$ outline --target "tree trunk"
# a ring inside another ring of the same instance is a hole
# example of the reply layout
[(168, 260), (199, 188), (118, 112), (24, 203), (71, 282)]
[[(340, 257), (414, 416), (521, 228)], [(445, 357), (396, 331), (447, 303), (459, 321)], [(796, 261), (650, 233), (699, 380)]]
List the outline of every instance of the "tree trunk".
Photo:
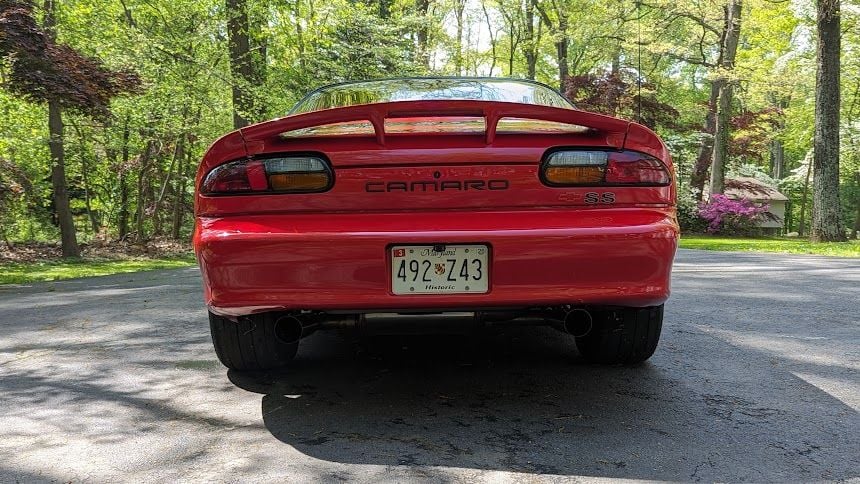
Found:
[(840, 211), (839, 186), (840, 141), (839, 136), (840, 110), (840, 9), (839, 0), (817, 0), (817, 27), (818, 35), (815, 120), (813, 171), (813, 212), (811, 237), (813, 241), (838, 241), (845, 240)]
[(559, 70), (559, 89), (561, 92), (565, 91), (569, 73), (568, 53), (569, 47), (569, 39), (567, 35), (568, 25), (568, 15), (559, 8), (558, 29), (557, 35), (560, 37), (556, 44), (558, 68)]
[(454, 8), (455, 12), (456, 28), (456, 50), (454, 54), (454, 62), (457, 74), (458, 75), (463, 75), (463, 52), (462, 43), (464, 20), (464, 13), (466, 0), (456, 0)]
[(420, 24), (417, 33), (417, 54), (419, 63), (428, 71), (430, 67), (430, 60), (428, 43), (429, 37), (428, 12), (429, 12), (430, 0), (416, 0), (415, 3), (417, 12), (420, 19)]
[(493, 76), (497, 60), (497, 47), (496, 34), (494, 31), (494, 26), (485, 2), (486, 1), (482, 0), (481, 4), (488, 30), (491, 46), (492, 60), (488, 76)]
[[(61, 245), (63, 257), (80, 257), (80, 251), (77, 241), (76, 231), (73, 217), (70, 208), (65, 171), (64, 135), (63, 130), (62, 109), (57, 100), (49, 100), (48, 105), (49, 147), (51, 162), (51, 175), (54, 209), (61, 233)], [(43, 6), (45, 14), (43, 23), (45, 31), (48, 37), (53, 40), (55, 36), (56, 14), (55, 2), (51, 0), (45, 0)]]
[(254, 82), (253, 64), (250, 54), (249, 21), (248, 15), (247, 0), (226, 0), (227, 28), (232, 80), (233, 124), (237, 129), (248, 125), (254, 113), (254, 103), (251, 89)]
[(89, 176), (90, 169), (86, 161), (86, 156), (82, 156), (82, 176), (84, 185), (85, 205), (92, 230), (94, 235), (98, 235), (100, 228), (99, 216), (92, 210), (92, 197)]
[(536, 76), (537, 48), (538, 40), (535, 34), (535, 5), (531, 1), (526, 9), (526, 43), (525, 54), (527, 66), (527, 78), (534, 81)]
[(70, 208), (65, 171), (65, 167), (63, 139), (63, 127), (61, 107), (57, 101), (52, 100), (48, 102), (49, 120), (49, 146), (52, 164), (51, 177), (55, 212), (60, 226), (62, 251), (63, 257), (79, 257), (80, 254), (73, 217)]
[(140, 243), (146, 240), (145, 226), (147, 185), (146, 187), (147, 178), (147, 174), (155, 146), (155, 142), (149, 140), (141, 156), (140, 165), (137, 181), (137, 207), (135, 225), (136, 232), (135, 235), (135, 241)]
[(697, 201), (701, 201), (703, 197), (704, 187), (707, 180), (708, 170), (711, 164), (712, 160), (714, 144), (714, 134), (716, 122), (716, 115), (720, 89), (722, 84), (722, 79), (716, 78), (711, 81), (711, 92), (708, 105), (708, 109), (704, 126), (704, 135), (695, 164), (694, 164), (691, 176), (691, 187), (696, 188), (696, 197)]
[(806, 209), (807, 205), (810, 177), (812, 170), (812, 161), (808, 160), (807, 170), (803, 190), (800, 211), (798, 234), (800, 237), (804, 236), (805, 230)]
[(511, 28), (509, 32), (509, 44), (508, 67), (508, 77), (513, 77), (513, 73), (515, 56), (515, 45), (514, 28), (512, 23)]
[(772, 175), (774, 179), (779, 180), (784, 177), (785, 165), (784, 147), (782, 141), (777, 139), (774, 139), (771, 144), (771, 150), (770, 150), (772, 170)]
[[(857, 195), (855, 199), (856, 209), (855, 218), (852, 235), (853, 238), (860, 238), (860, 190), (858, 190)], [(860, 173), (855, 176), (858, 186), (860, 186)]]
[(129, 131), (129, 119), (127, 115), (123, 125), (122, 148), (122, 166), (119, 171), (120, 206), (118, 217), (118, 222), (119, 240), (124, 240), (128, 237), (129, 219), (130, 212), (129, 207), (127, 174), (130, 168), (129, 165), (130, 160), (129, 143), (130, 132)]
[(186, 178), (187, 154), (183, 144), (183, 148), (179, 160), (179, 165), (177, 169), (177, 173), (175, 178), (176, 182), (173, 209), (172, 220), (171, 237), (175, 240), (179, 240), (183, 220), (186, 186)]
[[(786, 168), (785, 161), (785, 149), (782, 140), (774, 138), (770, 145), (770, 152), (771, 174), (774, 179), (779, 180), (785, 177)], [(784, 111), (789, 105), (789, 97), (777, 97), (776, 93), (771, 94), (773, 106), (778, 110), (778, 116), (776, 126), (777, 134), (783, 134), (785, 127), (785, 123), (783, 115)]]
[(730, 124), (734, 82), (730, 75), (733, 70), (740, 34), (742, 6), (742, 0), (732, 0), (728, 10), (726, 29), (722, 52), (721, 73), (722, 80), (719, 92), (717, 113), (715, 125), (713, 159), (711, 173), (711, 179), (710, 194), (722, 194), (724, 190), (724, 179), (728, 150)]
[(724, 190), (725, 167), (728, 156), (729, 132), (730, 126), (732, 95), (733, 97), (733, 84), (730, 82), (724, 82), (719, 95), (718, 110), (716, 116), (714, 140), (713, 157), (711, 169), (710, 186), (710, 194), (722, 194)]
[[(91, 170), (87, 152), (85, 148), (80, 150), (82, 182), (83, 180), (84, 197), (85, 207), (92, 231), (93, 235), (98, 235), (101, 225), (99, 218), (99, 214), (94, 211), (92, 207), (92, 201), (93, 197), (92, 190), (92, 185), (90, 182), (90, 176)], [(83, 144), (85, 136), (78, 124), (72, 124), (78, 139), (78, 143)], [(94, 157), (93, 161), (98, 165), (97, 155), (94, 153)]]
[(145, 206), (146, 202), (145, 189), (145, 171), (142, 166), (137, 179), (137, 208), (135, 218), (135, 235), (134, 240), (139, 243), (144, 241), (146, 237), (144, 224), (145, 220)]

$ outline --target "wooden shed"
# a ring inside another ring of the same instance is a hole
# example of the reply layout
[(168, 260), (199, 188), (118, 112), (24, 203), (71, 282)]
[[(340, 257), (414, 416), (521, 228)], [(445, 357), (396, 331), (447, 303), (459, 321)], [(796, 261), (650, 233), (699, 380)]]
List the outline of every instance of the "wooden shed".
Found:
[(783, 229), (786, 206), (788, 198), (774, 187), (755, 178), (749, 177), (725, 178), (725, 195), (730, 198), (735, 199), (748, 199), (758, 203), (764, 203), (769, 205), (769, 213), (773, 215), (773, 218), (768, 218), (759, 223), (759, 227), (768, 231), (777, 232)]

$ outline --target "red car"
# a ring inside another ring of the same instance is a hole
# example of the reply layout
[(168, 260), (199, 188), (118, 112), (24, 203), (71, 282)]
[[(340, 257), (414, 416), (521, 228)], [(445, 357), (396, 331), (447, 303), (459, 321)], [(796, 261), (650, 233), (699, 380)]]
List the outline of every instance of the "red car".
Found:
[(315, 90), (300, 101), (288, 116), (236, 130), (217, 140), (203, 157), (196, 179), (194, 246), (202, 273), (214, 347), (222, 364), (237, 371), (281, 367), (294, 357), (300, 339), (318, 329), (353, 327), (375, 333), (463, 332), (489, 326), (549, 324), (574, 336), (579, 353), (588, 361), (631, 364), (652, 356), (661, 332), (664, 301), (669, 297), (671, 267), (678, 240), (672, 160), (658, 135), (638, 123), (578, 110), (548, 86), (523, 80), (482, 78), (411, 78), (338, 84)]

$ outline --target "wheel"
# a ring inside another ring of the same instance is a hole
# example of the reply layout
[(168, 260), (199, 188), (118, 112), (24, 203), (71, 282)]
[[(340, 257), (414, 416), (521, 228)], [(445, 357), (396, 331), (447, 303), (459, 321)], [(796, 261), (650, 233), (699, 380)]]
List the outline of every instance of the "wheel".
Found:
[(646, 360), (653, 355), (658, 343), (662, 327), (663, 305), (644, 308), (626, 308), (617, 310), (597, 311), (593, 313), (593, 329), (587, 334), (574, 340), (580, 353), (587, 361), (604, 364), (635, 364)]
[(290, 343), (284, 343), (275, 334), (275, 319), (273, 314), (265, 314), (238, 317), (238, 323), (216, 315), (210, 312), (209, 317), (211, 334), (216, 354), (221, 363), (228, 368), (236, 370), (263, 370), (279, 368), (287, 365), (295, 356), (298, 346), (298, 342)]

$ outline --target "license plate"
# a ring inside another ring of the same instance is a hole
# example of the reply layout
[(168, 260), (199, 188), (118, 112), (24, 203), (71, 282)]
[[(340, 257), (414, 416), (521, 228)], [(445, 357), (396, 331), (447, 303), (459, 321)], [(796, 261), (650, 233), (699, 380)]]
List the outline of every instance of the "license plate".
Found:
[(436, 244), (438, 245), (396, 246), (390, 247), (392, 292), (397, 295), (420, 294), (488, 293), (489, 271), (489, 248), (485, 245), (466, 245)]

